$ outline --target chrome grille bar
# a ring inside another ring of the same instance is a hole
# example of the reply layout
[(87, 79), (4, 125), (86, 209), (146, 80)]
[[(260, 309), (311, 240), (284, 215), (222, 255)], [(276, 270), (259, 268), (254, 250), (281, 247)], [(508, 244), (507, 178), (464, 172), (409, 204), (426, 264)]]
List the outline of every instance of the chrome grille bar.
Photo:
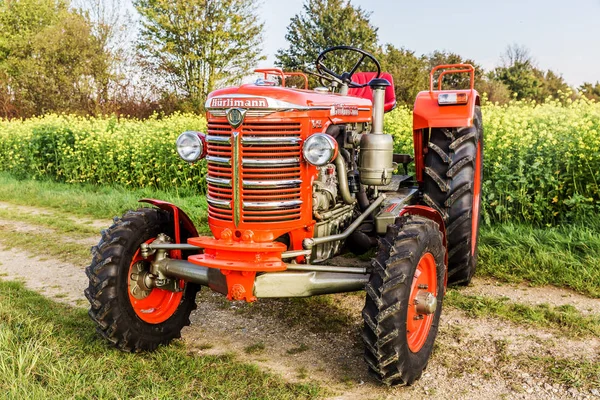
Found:
[(213, 156), (207, 156), (206, 158), (207, 162), (216, 164), (221, 165), (231, 166), (231, 162), (230, 158)]
[(264, 202), (243, 202), (243, 206), (245, 210), (284, 210), (284, 209), (296, 207), (302, 204), (302, 200), (293, 200), (289, 201)]
[(289, 158), (281, 159), (283, 158), (263, 159), (258, 159), (242, 158), (242, 166), (282, 166), (295, 165), (299, 164), (300, 160), (299, 158)]
[(262, 188), (271, 189), (282, 188), (293, 187), (302, 183), (302, 181), (297, 179), (291, 180), (279, 180), (267, 181), (261, 180), (263, 181), (255, 180), (243, 180), (243, 188)]
[(250, 145), (254, 144), (277, 145), (293, 145), (297, 144), (301, 142), (301, 138), (297, 137), (290, 136), (282, 137), (276, 137), (262, 136), (258, 137), (254, 136), (246, 136), (242, 138), (242, 144), (250, 144)]
[(231, 143), (230, 138), (229, 136), (220, 136), (212, 135), (208, 135), (207, 134), (206, 139), (208, 143), (223, 144), (229, 144)]
[(217, 199), (207, 196), (206, 198), (208, 203), (213, 206), (218, 208), (227, 209), (231, 209), (231, 205), (230, 201)]
[(231, 187), (231, 181), (230, 179), (226, 179), (208, 176), (207, 175), (206, 180), (206, 181), (211, 184), (218, 186), (227, 187)]

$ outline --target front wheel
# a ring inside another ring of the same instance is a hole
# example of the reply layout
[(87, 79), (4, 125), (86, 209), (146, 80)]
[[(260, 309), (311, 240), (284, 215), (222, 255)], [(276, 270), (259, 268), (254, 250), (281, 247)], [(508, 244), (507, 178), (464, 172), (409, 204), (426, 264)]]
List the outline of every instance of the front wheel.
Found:
[(438, 226), (434, 221), (418, 216), (405, 216), (397, 219), (395, 224), (389, 226), (385, 237), (381, 239), (377, 255), (372, 264), (373, 270), (366, 288), (367, 295), (363, 315), (364, 320), (363, 339), (365, 347), (365, 359), (372, 373), (386, 385), (410, 385), (420, 377), (429, 360), (437, 333), (444, 292), (445, 258), (445, 250), (441, 233)]
[(182, 328), (190, 323), (189, 316), (192, 310), (196, 308), (195, 298), (199, 289), (198, 285), (180, 282), (184, 289), (178, 292), (157, 288), (149, 289), (143, 285), (143, 276), (148, 271), (150, 262), (140, 256), (140, 244), (151, 243), (161, 232), (172, 237), (173, 221), (170, 214), (159, 209), (143, 208), (136, 211), (129, 211), (104, 232), (98, 245), (91, 250), (93, 258), (90, 266), (85, 269), (89, 280), (89, 286), (84, 292), (90, 303), (89, 315), (96, 324), (99, 333), (117, 347), (125, 351), (150, 351), (179, 337)]

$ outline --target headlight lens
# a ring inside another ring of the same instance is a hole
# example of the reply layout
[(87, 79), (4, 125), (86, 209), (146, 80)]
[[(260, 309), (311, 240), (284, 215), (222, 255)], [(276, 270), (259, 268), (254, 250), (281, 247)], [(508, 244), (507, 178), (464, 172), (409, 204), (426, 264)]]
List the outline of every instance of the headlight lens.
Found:
[(177, 138), (176, 145), (177, 151), (181, 159), (187, 162), (194, 162), (205, 156), (205, 151), (204, 134), (193, 131), (185, 131)]
[(305, 141), (303, 147), (303, 155), (305, 160), (309, 163), (315, 166), (323, 166), (334, 160), (338, 152), (338, 147), (337, 143), (330, 135), (324, 134), (314, 134)]

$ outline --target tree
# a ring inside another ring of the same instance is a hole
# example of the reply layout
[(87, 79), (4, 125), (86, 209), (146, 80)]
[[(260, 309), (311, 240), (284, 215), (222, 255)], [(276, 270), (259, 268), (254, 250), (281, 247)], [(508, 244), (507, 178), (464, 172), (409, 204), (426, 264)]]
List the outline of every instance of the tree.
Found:
[(139, 54), (145, 61), (144, 68), (175, 89), (178, 94), (183, 95), (194, 109), (201, 108), (207, 95), (219, 85), (229, 85), (237, 83), (261, 60), (263, 24), (259, 22), (256, 9), (258, 3), (254, 0), (137, 0), (133, 3), (142, 17), (138, 45)]
[[(303, 6), (303, 12), (292, 17), (285, 36), (289, 44), (289, 48), (277, 50), (277, 65), (287, 70), (305, 70), (309, 65), (313, 66), (319, 53), (329, 47), (340, 45), (354, 46), (370, 52), (375, 52), (377, 48), (377, 29), (369, 21), (370, 13), (359, 7), (353, 6), (349, 0), (306, 0)], [(360, 55), (340, 52), (335, 59), (330, 57), (327, 61), (329, 68), (337, 72), (349, 72), (358, 59)], [(366, 62), (362, 65), (363, 70), (370, 69)], [(316, 80), (310, 79), (313, 84)]]
[(492, 103), (504, 104), (508, 103), (511, 99), (511, 93), (505, 84), (499, 81), (494, 79), (488, 75), (484, 77), (476, 86), (477, 91), (482, 95), (486, 94), (485, 95), (488, 101)]
[(378, 56), (382, 66), (382, 70), (391, 74), (394, 79), (394, 86), (397, 102), (406, 104), (412, 106), (419, 91), (424, 90), (428, 88), (428, 63), (425, 56), (421, 56), (417, 57), (413, 51), (402, 48), (399, 49), (390, 44), (386, 44)]
[(578, 89), (580, 94), (587, 98), (591, 100), (600, 101), (600, 82), (596, 82), (595, 85), (591, 83), (588, 82), (584, 82)]
[(96, 112), (97, 98), (95, 94), (98, 83), (104, 79), (107, 73), (107, 60), (100, 44), (92, 34), (90, 24), (82, 15), (69, 9), (69, 3), (61, 0), (21, 0), (0, 3), (0, 74), (3, 78), (2, 97), (3, 103), (10, 102), (11, 108), (4, 107), (5, 117), (16, 116), (24, 117), (51, 112), (74, 112), (86, 114)]
[(504, 54), (501, 56), (502, 66), (496, 68), (492, 74), (493, 79), (500, 81), (520, 100), (525, 99), (539, 99), (542, 94), (542, 88), (543, 82), (536, 70), (533, 59), (529, 52), (525, 47), (515, 44), (507, 47)]
[[(483, 77), (484, 69), (471, 59), (465, 59), (461, 56), (455, 53), (444, 51), (437, 51), (437, 50), (427, 56), (428, 67), (426, 73), (428, 77), (430, 71), (435, 67), (440, 65), (455, 64), (471, 64), (475, 69), (475, 87), (478, 87)], [(452, 89), (468, 89), (470, 86), (470, 75), (466, 73), (461, 73), (459, 74), (448, 74), (443, 77), (443, 88)], [(437, 87), (438, 82), (436, 77), (434, 81), (434, 86)], [(435, 76), (439, 76), (439, 71)], [(427, 82), (430, 80), (427, 76)]]
[(540, 70), (536, 68), (534, 72), (536, 76), (541, 82), (541, 88), (535, 100), (539, 102), (544, 102), (547, 98), (560, 99), (565, 99), (567, 95), (574, 92), (572, 88), (567, 84), (561, 75), (551, 70), (547, 70), (546, 72)]

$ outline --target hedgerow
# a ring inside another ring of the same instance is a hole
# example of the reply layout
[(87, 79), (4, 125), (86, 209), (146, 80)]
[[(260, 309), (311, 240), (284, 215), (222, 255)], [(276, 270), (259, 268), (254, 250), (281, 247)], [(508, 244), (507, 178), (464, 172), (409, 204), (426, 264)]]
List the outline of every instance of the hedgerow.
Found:
[[(486, 105), (482, 107), (485, 136), (483, 198), (483, 217), (486, 222), (521, 221), (543, 224), (553, 224), (596, 215), (600, 209), (600, 104), (584, 100), (537, 104), (530, 102), (512, 102), (506, 105)], [(174, 145), (176, 137), (184, 130), (205, 130), (206, 122), (203, 116), (177, 114), (163, 119), (154, 117), (146, 120), (105, 118), (85, 118), (63, 115), (52, 115), (24, 120), (0, 121), (0, 169), (22, 178), (47, 179), (70, 183), (116, 184), (128, 187), (148, 187), (204, 192), (205, 162), (189, 165), (178, 158)], [(386, 131), (395, 135), (396, 151), (412, 153), (412, 114), (408, 108), (399, 108), (386, 116)]]

